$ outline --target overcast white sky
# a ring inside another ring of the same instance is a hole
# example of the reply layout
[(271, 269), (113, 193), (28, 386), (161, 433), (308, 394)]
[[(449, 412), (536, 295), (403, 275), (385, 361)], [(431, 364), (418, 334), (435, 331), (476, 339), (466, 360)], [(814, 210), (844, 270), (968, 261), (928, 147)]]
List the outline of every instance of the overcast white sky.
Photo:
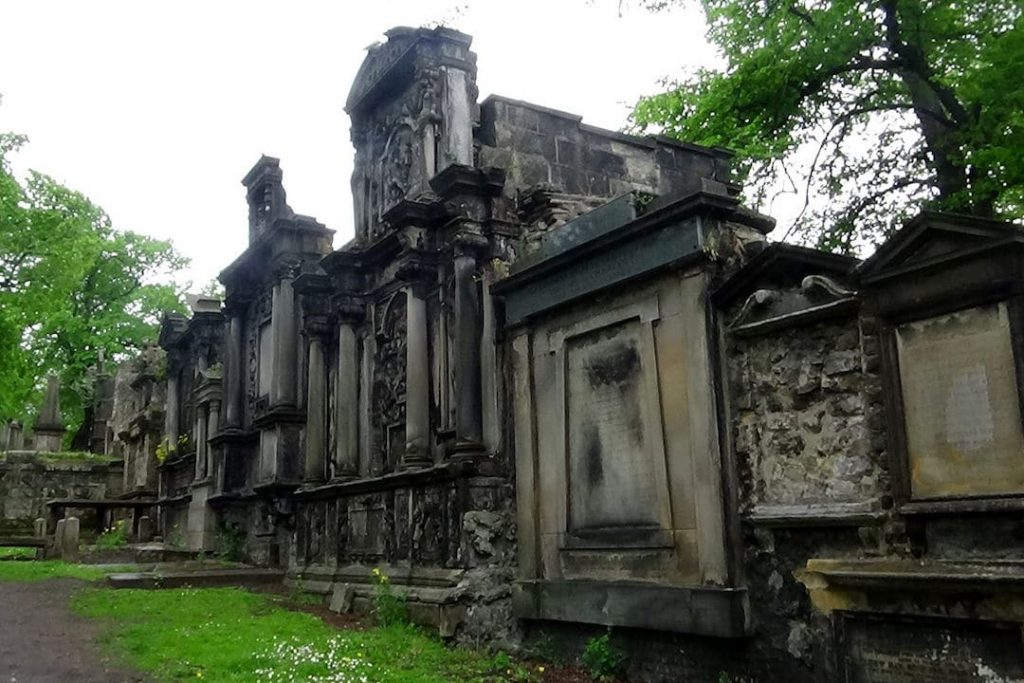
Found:
[(107, 210), (116, 226), (171, 240), (193, 263), (185, 277), (203, 285), (245, 248), (247, 231), (244, 192), (239, 180), (262, 153), (281, 158), (289, 204), (299, 213), (313, 215), (336, 231), (336, 247), (353, 234), (348, 184), (353, 159), (343, 102), (367, 47), (392, 26), (443, 23), (473, 35), (481, 99), (493, 92), (584, 115), (586, 123), (616, 129), (625, 125), (630, 106), (640, 95), (655, 92), (662, 77), (682, 75), (684, 68), (714, 64), (714, 53), (705, 43), (703, 17), (696, 8), (653, 14), (626, 8), (620, 16), (617, 0), (476, 0), (472, 2), (423, 1), (231, 0), (0, 0), (0, 18), (4, 25), (0, 49), (0, 130), (27, 134), (31, 141), (15, 159), (16, 170), (37, 169), (80, 191)]

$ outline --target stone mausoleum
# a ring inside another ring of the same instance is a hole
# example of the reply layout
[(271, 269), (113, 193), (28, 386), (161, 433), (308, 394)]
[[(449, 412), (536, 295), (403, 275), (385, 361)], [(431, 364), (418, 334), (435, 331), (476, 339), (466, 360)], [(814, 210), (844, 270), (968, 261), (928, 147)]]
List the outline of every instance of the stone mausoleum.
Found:
[(159, 392), (144, 367), (129, 379), (146, 392), (123, 429), (126, 490), (156, 495), (161, 533), (196, 550), (215, 550), (226, 536), (240, 537), (252, 562), (287, 568), (289, 579), (330, 596), (338, 609), (367, 610), (377, 567), (407, 596), (413, 616), (453, 638), (510, 645), (552, 638), (572, 649), (611, 626), (612, 640), (627, 651), (629, 678), (646, 681), (910, 683), (1024, 681), (1024, 346), (1024, 232), (1018, 226), (957, 216), (923, 213), (863, 261), (767, 240), (774, 221), (742, 206), (723, 150), (593, 128), (577, 116), (497, 96), (478, 102), (471, 37), (453, 30), (396, 28), (369, 51), (347, 100), (355, 151), (353, 240), (334, 250), (332, 230), (288, 206), (280, 161), (264, 155), (244, 178), (250, 245), (220, 273), (226, 300), (195, 299), (190, 318), (167, 317), (159, 342), (167, 354)]

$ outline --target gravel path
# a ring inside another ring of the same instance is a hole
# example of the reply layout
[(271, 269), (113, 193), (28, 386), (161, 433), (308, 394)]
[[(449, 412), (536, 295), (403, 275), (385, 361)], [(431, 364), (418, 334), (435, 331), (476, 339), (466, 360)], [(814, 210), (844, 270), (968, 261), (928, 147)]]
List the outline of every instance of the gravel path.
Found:
[(146, 680), (144, 676), (115, 668), (103, 657), (95, 640), (99, 632), (97, 624), (73, 615), (68, 607), (70, 595), (84, 584), (73, 580), (62, 579), (28, 583), (14, 583), (0, 582), (0, 683), (136, 683)]

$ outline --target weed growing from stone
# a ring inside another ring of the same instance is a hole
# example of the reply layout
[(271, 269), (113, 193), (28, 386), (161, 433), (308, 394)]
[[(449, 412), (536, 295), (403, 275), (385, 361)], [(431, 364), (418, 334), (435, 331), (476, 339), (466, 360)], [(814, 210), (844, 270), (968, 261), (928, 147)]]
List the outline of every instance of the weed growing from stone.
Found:
[(122, 519), (114, 523), (111, 527), (100, 534), (96, 541), (95, 546), (97, 550), (107, 550), (120, 548), (128, 544), (127, 521)]
[(404, 598), (396, 594), (388, 576), (380, 568), (375, 568), (371, 571), (374, 582), (374, 614), (379, 624), (384, 627), (408, 624), (408, 618), (406, 602)]
[(592, 637), (587, 642), (581, 660), (593, 679), (599, 681), (610, 681), (620, 674), (626, 659), (624, 654), (611, 643), (610, 631), (599, 637)]

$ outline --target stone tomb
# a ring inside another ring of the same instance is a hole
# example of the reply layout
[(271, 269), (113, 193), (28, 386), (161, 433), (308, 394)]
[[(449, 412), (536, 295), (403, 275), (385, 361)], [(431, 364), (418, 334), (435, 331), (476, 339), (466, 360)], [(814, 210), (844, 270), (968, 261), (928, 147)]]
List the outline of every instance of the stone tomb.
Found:
[(628, 195), (548, 233), (532, 258), (527, 258), (494, 290), (504, 298), (513, 362), (520, 578), (513, 595), (514, 612), (524, 618), (659, 629), (694, 634), (733, 637), (746, 635), (749, 621), (745, 591), (732, 583), (728, 564), (724, 507), (705, 293), (716, 267), (707, 254), (712, 248), (761, 242), (766, 223), (741, 209), (723, 186), (705, 182), (705, 192), (676, 198), (648, 211)]

